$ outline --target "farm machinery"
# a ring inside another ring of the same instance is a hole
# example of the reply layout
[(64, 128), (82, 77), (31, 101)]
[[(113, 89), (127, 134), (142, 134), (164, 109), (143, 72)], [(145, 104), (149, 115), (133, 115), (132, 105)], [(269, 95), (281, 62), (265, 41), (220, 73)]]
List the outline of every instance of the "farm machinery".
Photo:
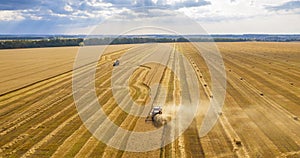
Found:
[(117, 60), (113, 63), (113, 66), (119, 66), (120, 62), (121, 61)]
[(149, 114), (145, 120), (146, 121), (155, 121), (155, 116), (157, 115), (161, 115), (162, 113), (162, 107), (158, 106), (154, 106), (151, 110)]

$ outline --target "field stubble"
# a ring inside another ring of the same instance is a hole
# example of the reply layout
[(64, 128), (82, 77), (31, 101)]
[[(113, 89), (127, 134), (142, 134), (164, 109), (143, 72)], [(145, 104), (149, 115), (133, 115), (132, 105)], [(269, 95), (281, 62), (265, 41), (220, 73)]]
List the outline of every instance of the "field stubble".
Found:
[[(82, 123), (77, 113), (72, 96), (72, 67), (78, 48), (51, 48), (4, 50), (0, 51), (1, 62), (0, 97), (0, 157), (27, 157), (31, 156), (46, 157), (136, 157), (236, 157), (278, 157), (295, 157), (300, 156), (300, 124), (299, 120), (300, 114), (300, 87), (299, 83), (300, 77), (300, 43), (266, 43), (246, 42), (244, 43), (216, 43), (224, 59), (227, 75), (227, 92), (224, 108), (219, 120), (212, 130), (207, 136), (201, 138), (198, 136), (200, 125), (205, 115), (211, 95), (211, 84), (209, 72), (204, 60), (193, 46), (187, 43), (169, 44), (175, 49), (182, 53), (191, 63), (198, 78), (200, 87), (201, 108), (197, 116), (187, 130), (173, 142), (160, 149), (142, 153), (128, 152), (112, 148), (97, 140), (86, 128)], [(98, 100), (106, 114), (114, 123), (125, 129), (135, 131), (149, 131), (157, 128), (151, 123), (145, 123), (145, 118), (129, 115), (120, 108), (112, 97), (111, 82), (112, 62), (120, 57), (123, 53), (135, 45), (109, 46), (106, 54), (99, 60), (95, 77)], [(161, 83), (163, 88), (156, 91), (157, 95), (167, 95), (166, 99), (158, 102), (179, 106), (181, 91), (178, 79), (171, 70), (161, 65), (154, 63), (140, 66), (130, 77), (130, 94), (135, 102), (142, 107), (150, 101), (150, 86), (156, 83)], [(166, 64), (184, 75), (186, 70), (180, 61), (180, 57), (170, 52), (166, 59)], [(143, 51), (156, 51), (160, 49), (159, 45), (153, 45), (145, 46)], [(155, 141), (170, 139), (178, 130), (165, 129), (170, 138), (159, 138)], [(131, 135), (125, 135), (121, 140), (123, 146), (127, 147), (126, 141)], [(89, 51), (96, 52), (105, 47), (91, 47)], [(87, 65), (79, 69), (83, 73), (91, 67)], [(133, 58), (138, 59), (148, 57), (141, 55)], [(98, 122), (94, 125), (102, 126), (102, 122)], [(94, 100), (84, 100), (87, 104)], [(123, 74), (119, 74), (121, 80)], [(160, 100), (154, 96), (154, 100)], [(106, 133), (112, 135), (115, 133)]]

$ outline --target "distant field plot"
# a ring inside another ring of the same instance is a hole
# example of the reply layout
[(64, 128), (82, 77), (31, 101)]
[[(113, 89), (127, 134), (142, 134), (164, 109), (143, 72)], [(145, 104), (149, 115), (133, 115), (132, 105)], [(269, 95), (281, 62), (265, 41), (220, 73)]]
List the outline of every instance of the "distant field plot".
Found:
[[(44, 48), (24, 49), (0, 50), (0, 157), (248, 157), (300, 157), (300, 43), (242, 42), (231, 43), (216, 43), (224, 61), (226, 73), (227, 87), (225, 103), (217, 123), (209, 134), (204, 137), (199, 138), (199, 129), (204, 117), (211, 97), (210, 91), (211, 85), (210, 73), (204, 60), (194, 46), (189, 43), (146, 44), (141, 50), (133, 50), (145, 53), (122, 60), (120, 66), (124, 63), (129, 63), (133, 60), (142, 60), (148, 57), (146, 52), (161, 51), (161, 57), (168, 67), (155, 63), (140, 65), (129, 78), (130, 95), (139, 106), (143, 106), (152, 99), (165, 105), (173, 104), (179, 105), (182, 92), (179, 83), (179, 79), (170, 68), (174, 68), (182, 76), (186, 76), (187, 71), (192, 71), (196, 74), (200, 88), (201, 109), (186, 131), (171, 143), (162, 148), (144, 153), (129, 152), (115, 149), (96, 139), (83, 124), (77, 112), (72, 92), (72, 69), (79, 47)], [(113, 62), (137, 45), (114, 45), (107, 48), (101, 59), (93, 59), (97, 64), (97, 69), (95, 75), (95, 89), (99, 102), (108, 118), (117, 125), (127, 130), (143, 132), (158, 128), (150, 122), (145, 122), (145, 118), (129, 115), (120, 108), (113, 97), (111, 86), (111, 77), (113, 69)], [(175, 53), (175, 49), (184, 55), (192, 65), (193, 70), (188, 70), (182, 62), (182, 57)], [(92, 46), (87, 49), (87, 56), (105, 49), (105, 46)], [(163, 88), (155, 90), (155, 98), (150, 98), (150, 87), (159, 82)], [(131, 135), (126, 135), (120, 141), (125, 147), (129, 145), (126, 141)], [(171, 137), (177, 131), (167, 128), (163, 130)], [(80, 72), (84, 73), (91, 66), (87, 65), (80, 68)], [(161, 135), (156, 138), (149, 138), (149, 141), (161, 141)], [(172, 49), (163, 49), (162, 45), (168, 45)], [(121, 81), (124, 76), (120, 73), (118, 77)], [(162, 95), (168, 96), (165, 100), (160, 99)], [(170, 113), (170, 118), (175, 115), (175, 111)], [(88, 99), (83, 102), (87, 103), (94, 101)], [(106, 126), (101, 121), (98, 126)], [(102, 133), (113, 136), (115, 133)], [(185, 84), (190, 87), (190, 82)]]

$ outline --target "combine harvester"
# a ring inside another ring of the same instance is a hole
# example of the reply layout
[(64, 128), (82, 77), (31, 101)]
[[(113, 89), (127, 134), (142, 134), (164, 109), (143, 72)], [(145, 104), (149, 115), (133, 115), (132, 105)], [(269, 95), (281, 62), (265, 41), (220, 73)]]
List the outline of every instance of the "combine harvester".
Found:
[(171, 120), (171, 117), (167, 115), (163, 115), (162, 112), (162, 107), (160, 106), (154, 106), (149, 114), (145, 120), (145, 122), (150, 121), (151, 121), (155, 124), (154, 125), (158, 127), (163, 125), (166, 124)]
[(159, 106), (154, 106), (148, 116), (145, 121), (156, 121), (154, 119), (156, 115), (161, 115), (162, 113), (162, 108)]
[(113, 63), (113, 66), (119, 66), (120, 62), (121, 61), (117, 60)]

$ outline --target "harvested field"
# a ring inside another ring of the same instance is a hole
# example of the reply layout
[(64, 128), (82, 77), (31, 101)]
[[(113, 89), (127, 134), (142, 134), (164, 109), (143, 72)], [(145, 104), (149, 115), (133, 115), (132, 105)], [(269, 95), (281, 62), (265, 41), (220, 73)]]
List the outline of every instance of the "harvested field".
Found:
[[(0, 157), (300, 157), (300, 43), (277, 43), (245, 42), (243, 43), (216, 43), (223, 57), (227, 78), (227, 87), (225, 103), (217, 123), (207, 136), (199, 137), (199, 130), (212, 96), (211, 91), (211, 80), (207, 65), (194, 47), (189, 43), (152, 44), (138, 45), (119, 45), (109, 46), (100, 60), (94, 59), (97, 66), (95, 77), (95, 91), (97, 95), (97, 100), (110, 120), (123, 129), (140, 132), (151, 131), (161, 127), (151, 122), (145, 122), (145, 117), (139, 117), (129, 114), (119, 107), (117, 101), (113, 98), (112, 81), (113, 63), (116, 59), (122, 59), (119, 68), (134, 61), (139, 61), (152, 57), (146, 54), (153, 52), (160, 52), (160, 60), (169, 68), (157, 63), (139, 64), (128, 80), (129, 89), (128, 93), (139, 109), (131, 108), (130, 102), (125, 99), (121, 101), (130, 112), (141, 112), (147, 109), (148, 104), (163, 104), (163, 116), (156, 116), (156, 119), (164, 123), (174, 118), (181, 103), (181, 95), (187, 95), (185, 89), (180, 86), (180, 77), (188, 78), (187, 71), (193, 71), (197, 76), (199, 85), (201, 109), (187, 129), (174, 141), (159, 149), (146, 152), (132, 152), (115, 149), (98, 140), (90, 132), (84, 125), (78, 114), (74, 101), (72, 89), (72, 70), (78, 47), (47, 48), (0, 50), (0, 123)], [(158, 143), (172, 139), (177, 132), (180, 125), (175, 124), (172, 128), (167, 126), (162, 126), (162, 133), (156, 138), (149, 138), (149, 141), (154, 141)], [(100, 128), (106, 125), (101, 116), (99, 120), (92, 120), (97, 111), (87, 108), (85, 112), (89, 114), (94, 126)], [(105, 49), (105, 45), (98, 47), (88, 47), (86, 54), (86, 59), (91, 58), (93, 54)], [(131, 137), (130, 133), (119, 138), (119, 142), (124, 148), (128, 148), (132, 145), (127, 142)], [(182, 63), (182, 57), (173, 51), (180, 51), (192, 65), (193, 70), (187, 70), (187, 66)], [(115, 73), (118, 82), (125, 82), (127, 74), (121, 73)], [(78, 72), (83, 74), (92, 67), (88, 64), (79, 68)], [(108, 131), (102, 134), (112, 138), (117, 131)], [(123, 59), (120, 57), (127, 52), (132, 52), (132, 56)], [(87, 98), (82, 101), (87, 104), (94, 102), (93, 98)], [(115, 95), (125, 98), (125, 93), (121, 91)], [(184, 87), (192, 86), (186, 80)], [(181, 76), (176, 76), (171, 69), (172, 68)], [(171, 49), (164, 48), (165, 45), (169, 45)], [(155, 87), (159, 82), (161, 87)], [(89, 94), (83, 94), (82, 99)], [(208, 49), (204, 45), (202, 49)]]

